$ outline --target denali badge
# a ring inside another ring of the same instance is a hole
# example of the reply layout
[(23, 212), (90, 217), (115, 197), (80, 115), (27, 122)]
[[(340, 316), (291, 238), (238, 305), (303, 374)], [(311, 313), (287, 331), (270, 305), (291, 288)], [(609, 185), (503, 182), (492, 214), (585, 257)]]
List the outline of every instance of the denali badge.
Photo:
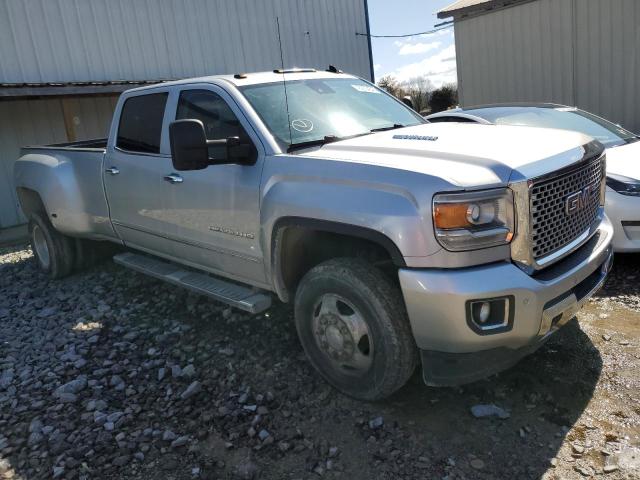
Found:
[(210, 231), (222, 233), (248, 239), (254, 239), (255, 235), (252, 233), (243, 232), (233, 229), (225, 227), (217, 226), (210, 226), (209, 229)]
[(598, 181), (587, 186), (581, 190), (573, 193), (567, 196), (565, 202), (565, 211), (567, 215), (572, 215), (582, 210), (590, 205), (590, 201), (599, 193)]
[(397, 134), (392, 136), (393, 139), (412, 140), (433, 141), (435, 141), (439, 138), (436, 136), (412, 135), (405, 135)]

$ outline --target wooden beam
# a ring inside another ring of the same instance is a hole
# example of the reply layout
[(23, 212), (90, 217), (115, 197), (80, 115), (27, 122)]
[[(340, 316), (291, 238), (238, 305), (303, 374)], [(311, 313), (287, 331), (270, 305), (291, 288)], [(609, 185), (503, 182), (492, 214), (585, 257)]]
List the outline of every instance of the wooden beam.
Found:
[(74, 119), (74, 109), (72, 103), (72, 99), (68, 97), (64, 97), (60, 99), (62, 108), (65, 128), (68, 142), (76, 142), (76, 135)]
[(73, 85), (20, 87), (0, 87), (0, 99), (32, 97), (49, 96), (63, 96), (67, 95), (71, 96), (90, 95), (114, 93), (120, 93), (126, 90), (152, 84), (146, 83), (144, 84), (128, 84), (106, 85)]

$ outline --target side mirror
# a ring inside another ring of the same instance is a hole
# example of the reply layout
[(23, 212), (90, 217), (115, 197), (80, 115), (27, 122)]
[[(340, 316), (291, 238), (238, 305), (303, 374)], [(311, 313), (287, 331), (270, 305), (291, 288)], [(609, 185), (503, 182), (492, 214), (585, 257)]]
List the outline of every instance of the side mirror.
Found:
[(177, 171), (200, 170), (205, 168), (210, 165), (208, 154), (207, 142), (203, 122), (196, 119), (186, 119), (172, 122), (169, 127), (169, 131), (172, 159), (174, 167)]
[(414, 104), (413, 103), (411, 97), (407, 95), (408, 96), (404, 96), (401, 100), (405, 105), (414, 110), (415, 110)]
[[(251, 165), (255, 163), (257, 153), (253, 144), (249, 142), (243, 142), (237, 136), (207, 141), (203, 122), (196, 119), (185, 119), (172, 122), (169, 127), (170, 144), (174, 168), (179, 171), (198, 170), (204, 169), (211, 165), (224, 164), (238, 164)], [(209, 158), (209, 147), (221, 147), (220, 158)]]

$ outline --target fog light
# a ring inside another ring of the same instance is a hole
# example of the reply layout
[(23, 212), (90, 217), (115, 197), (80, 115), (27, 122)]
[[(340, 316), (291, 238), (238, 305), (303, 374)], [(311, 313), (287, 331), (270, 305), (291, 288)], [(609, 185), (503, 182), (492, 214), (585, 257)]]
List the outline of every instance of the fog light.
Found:
[(513, 296), (505, 296), (494, 298), (473, 300), (467, 301), (466, 307), (467, 313), (467, 322), (471, 329), (482, 335), (489, 334), (498, 333), (510, 330), (513, 324), (514, 306), (515, 305)]
[(478, 319), (481, 324), (485, 324), (489, 318), (490, 313), (491, 311), (491, 307), (489, 302), (482, 302), (478, 316)]

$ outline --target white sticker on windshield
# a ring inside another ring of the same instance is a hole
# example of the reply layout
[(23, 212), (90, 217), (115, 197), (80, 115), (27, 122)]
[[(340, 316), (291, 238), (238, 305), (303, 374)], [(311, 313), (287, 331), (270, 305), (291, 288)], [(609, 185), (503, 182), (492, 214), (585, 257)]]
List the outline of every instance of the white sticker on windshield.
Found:
[(350, 86), (360, 92), (367, 93), (371, 93), (380, 94), (381, 92), (377, 89), (375, 87), (366, 85), (357, 85), (353, 84)]
[(291, 127), (295, 130), (299, 132), (306, 133), (313, 131), (314, 126), (312, 121), (307, 119), (294, 119), (291, 123)]

